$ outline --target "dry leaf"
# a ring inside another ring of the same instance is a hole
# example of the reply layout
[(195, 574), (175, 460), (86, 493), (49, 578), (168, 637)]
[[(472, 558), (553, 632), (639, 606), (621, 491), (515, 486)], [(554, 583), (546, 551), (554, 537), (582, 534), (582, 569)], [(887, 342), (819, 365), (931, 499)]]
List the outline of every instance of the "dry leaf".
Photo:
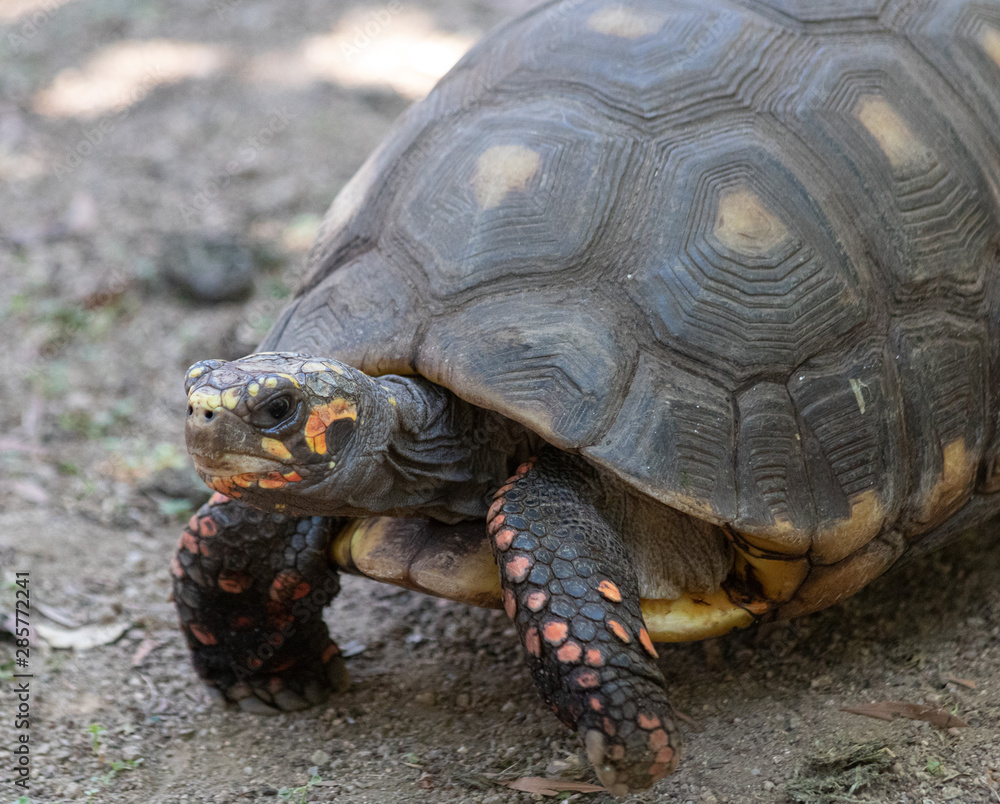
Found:
[(73, 617), (70, 613), (63, 609), (50, 606), (40, 602), (34, 602), (33, 607), (43, 616), (59, 625), (69, 628), (77, 628), (83, 624)]
[(904, 702), (885, 702), (853, 707), (843, 707), (842, 711), (863, 716), (889, 721), (896, 715), (913, 720), (928, 722), (941, 729), (960, 728), (968, 727), (968, 724), (945, 710), (923, 705)]
[(977, 688), (976, 682), (972, 680), (964, 679), (951, 675), (947, 675), (943, 677), (943, 681), (952, 683), (974, 690)]
[(127, 622), (119, 622), (106, 625), (92, 625), (70, 630), (41, 623), (35, 624), (39, 637), (50, 646), (57, 649), (73, 649), (79, 651), (85, 651), (98, 646), (110, 644), (118, 640), (127, 631), (131, 624)]
[(548, 796), (555, 796), (565, 792), (578, 792), (582, 793), (601, 792), (606, 792), (604, 787), (586, 783), (539, 777), (522, 777), (514, 781), (505, 783), (507, 787), (515, 790)]
[(146, 637), (140, 644), (133, 655), (132, 662), (132, 667), (139, 667), (153, 650), (161, 646), (162, 643), (150, 637)]

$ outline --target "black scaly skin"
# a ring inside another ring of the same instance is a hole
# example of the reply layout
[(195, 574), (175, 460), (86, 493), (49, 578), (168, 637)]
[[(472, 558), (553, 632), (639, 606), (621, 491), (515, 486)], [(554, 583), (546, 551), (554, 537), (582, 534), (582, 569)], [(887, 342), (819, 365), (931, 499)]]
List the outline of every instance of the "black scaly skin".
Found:
[(339, 578), (328, 557), (328, 547), (338, 521), (323, 517), (295, 518), (256, 510), (218, 493), (193, 516), (183, 532), (173, 566), (173, 595), (197, 672), (203, 680), (245, 711), (268, 714), (301, 709), (324, 701), (331, 691), (343, 691), (349, 683), (344, 663), (322, 617), (322, 608), (339, 592)]
[(621, 536), (602, 513), (605, 493), (596, 473), (582, 461), (550, 449), (526, 464), (498, 492), (488, 517), (490, 535), (501, 578), (505, 608), (516, 625), (536, 684), (561, 721), (579, 731), (600, 780), (616, 796), (647, 787), (674, 769), (681, 742), (652, 646), (642, 620), (637, 578)]

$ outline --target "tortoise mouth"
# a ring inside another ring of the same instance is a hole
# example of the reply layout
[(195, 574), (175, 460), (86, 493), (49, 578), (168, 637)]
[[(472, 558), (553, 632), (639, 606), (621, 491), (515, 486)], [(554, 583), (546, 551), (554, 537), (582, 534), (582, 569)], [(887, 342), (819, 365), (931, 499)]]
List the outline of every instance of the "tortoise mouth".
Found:
[(191, 454), (197, 471), (202, 474), (225, 478), (241, 475), (260, 476), (275, 472), (288, 471), (289, 466), (273, 458), (265, 458), (260, 456), (240, 453), (226, 453), (220, 456), (200, 454), (192, 449)]

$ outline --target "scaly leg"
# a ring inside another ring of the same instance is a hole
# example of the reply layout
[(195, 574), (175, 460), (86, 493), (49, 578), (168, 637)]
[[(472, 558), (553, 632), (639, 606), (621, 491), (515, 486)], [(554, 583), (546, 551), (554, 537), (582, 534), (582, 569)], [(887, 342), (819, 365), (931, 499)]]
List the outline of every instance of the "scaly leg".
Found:
[(197, 672), (205, 682), (246, 711), (268, 714), (305, 708), (323, 702), (331, 691), (343, 691), (349, 683), (345, 665), (322, 617), (322, 608), (339, 592), (339, 578), (328, 557), (328, 546), (336, 523), (327, 517), (295, 518), (263, 512), (217, 493), (192, 517), (182, 534), (173, 564), (174, 598)]
[(664, 690), (664, 679), (655, 662), (656, 653), (642, 620), (637, 577), (620, 536), (597, 507), (602, 495), (596, 473), (582, 461), (551, 450), (524, 465), (497, 493), (487, 521), (500, 573), (505, 609), (516, 625), (536, 684), (561, 721), (580, 732), (588, 755), (602, 783), (614, 796), (646, 788), (675, 769), (681, 740)]

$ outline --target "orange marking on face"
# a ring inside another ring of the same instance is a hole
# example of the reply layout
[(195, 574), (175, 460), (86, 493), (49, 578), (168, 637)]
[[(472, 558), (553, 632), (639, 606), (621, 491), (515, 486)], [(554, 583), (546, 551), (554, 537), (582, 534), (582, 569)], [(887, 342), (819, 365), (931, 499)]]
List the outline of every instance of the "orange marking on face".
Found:
[(631, 638), (628, 632), (622, 624), (617, 621), (612, 619), (613, 620), (608, 620), (608, 627), (619, 639), (626, 643), (631, 643)]
[(544, 624), (542, 628), (543, 635), (546, 641), (553, 645), (561, 643), (568, 636), (568, 626), (565, 622), (559, 621), (551, 621)]
[(622, 601), (622, 596), (618, 587), (611, 580), (602, 580), (598, 587), (598, 591), (607, 599), (618, 604)]
[(505, 551), (509, 549), (516, 535), (516, 531), (510, 528), (503, 528), (496, 534), (495, 539), (498, 549)]
[(541, 643), (538, 630), (534, 626), (526, 632), (524, 640), (526, 650), (532, 655), (539, 658), (541, 654)]
[(204, 538), (217, 535), (218, 531), (217, 523), (209, 516), (204, 516), (199, 519), (197, 530), (198, 535)]
[(208, 502), (212, 505), (219, 505), (228, 502), (230, 499), (223, 494), (217, 492), (212, 495)]
[(586, 652), (586, 663), (591, 666), (596, 667), (604, 666), (604, 657), (600, 650), (596, 648), (589, 648)]
[(595, 687), (599, 685), (599, 678), (597, 673), (591, 670), (587, 670), (577, 676), (576, 682), (578, 686), (585, 689)]
[(357, 412), (355, 404), (343, 398), (338, 398), (326, 403), (315, 406), (310, 412), (304, 431), (307, 444), (314, 453), (321, 454), (326, 454), (326, 430), (332, 422), (344, 419), (357, 420)]
[(526, 604), (531, 611), (538, 612), (544, 607), (548, 599), (548, 593), (539, 589), (530, 593), (527, 598)]
[(325, 664), (329, 662), (334, 656), (340, 653), (339, 648), (335, 643), (331, 642), (323, 652), (321, 656), (321, 662)]
[(572, 641), (567, 641), (557, 652), (557, 656), (558, 660), (564, 663), (574, 663), (578, 661), (582, 654), (582, 649), (580, 645)]
[(306, 436), (305, 439), (307, 446), (314, 454), (325, 454), (327, 450), (326, 440), (326, 436), (325, 432), (321, 432), (318, 436)]
[(259, 480), (258, 484), (261, 489), (279, 489), (285, 487), (288, 483), (288, 481), (284, 479), (280, 473), (276, 472), (272, 472)]
[(247, 573), (239, 571), (233, 571), (223, 570), (219, 575), (218, 580), (218, 584), (220, 588), (229, 593), (237, 594), (245, 591), (252, 586), (252, 579)]
[(217, 640), (215, 636), (197, 624), (190, 624), (188, 628), (198, 641), (205, 645), (213, 645), (217, 644)]
[(637, 717), (637, 721), (641, 728), (648, 730), (652, 730), (660, 727), (661, 723), (660, 719), (654, 715), (653, 717), (640, 712)]
[(488, 521), (488, 534), (492, 536), (502, 527), (505, 521), (505, 516), (501, 514)]
[(639, 634), (639, 640), (646, 652), (652, 656), (653, 659), (658, 658), (658, 654), (645, 627), (641, 627)]
[(590, 707), (595, 711), (600, 712), (604, 709), (599, 698), (592, 696), (589, 700)]
[(616, 733), (616, 729), (614, 723), (607, 717), (603, 717), (603, 729), (606, 734), (613, 737)]
[(515, 618), (517, 606), (514, 593), (509, 589), (505, 589), (503, 592), (503, 599), (505, 611), (510, 619)]
[(659, 729), (650, 734), (649, 741), (650, 748), (654, 751), (658, 751), (669, 745), (669, 738), (665, 730)]
[(302, 478), (296, 471), (292, 471), (287, 473), (282, 474), (282, 476), (286, 481), (291, 482), (298, 482), (302, 480)]
[(247, 473), (237, 475), (230, 478), (230, 481), (234, 484), (242, 488), (248, 488), (253, 484), (256, 479), (254, 475)]
[(526, 556), (518, 556), (508, 561), (505, 567), (505, 572), (509, 580), (516, 582), (523, 582), (527, 576), (532, 562)]

